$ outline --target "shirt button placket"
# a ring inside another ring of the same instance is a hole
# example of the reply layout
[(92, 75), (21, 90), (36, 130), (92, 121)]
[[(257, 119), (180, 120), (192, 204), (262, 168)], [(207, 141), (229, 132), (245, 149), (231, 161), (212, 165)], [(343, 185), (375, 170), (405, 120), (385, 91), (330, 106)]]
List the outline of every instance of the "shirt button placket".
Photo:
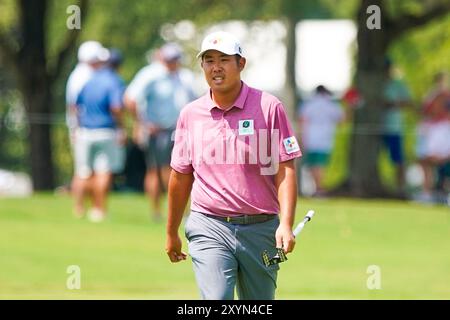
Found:
[(221, 131), (222, 137), (225, 137), (226, 135), (226, 122), (225, 118), (226, 114), (225, 110), (222, 114), (222, 126)]

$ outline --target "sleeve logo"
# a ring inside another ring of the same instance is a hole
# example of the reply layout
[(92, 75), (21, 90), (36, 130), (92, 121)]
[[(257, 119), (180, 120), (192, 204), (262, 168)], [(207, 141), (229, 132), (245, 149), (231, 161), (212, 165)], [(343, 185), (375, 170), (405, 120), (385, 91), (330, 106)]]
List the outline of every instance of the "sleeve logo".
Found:
[(295, 136), (291, 136), (293, 137), (289, 137), (283, 140), (283, 143), (287, 154), (289, 154), (300, 151), (299, 144), (298, 146), (297, 140)]

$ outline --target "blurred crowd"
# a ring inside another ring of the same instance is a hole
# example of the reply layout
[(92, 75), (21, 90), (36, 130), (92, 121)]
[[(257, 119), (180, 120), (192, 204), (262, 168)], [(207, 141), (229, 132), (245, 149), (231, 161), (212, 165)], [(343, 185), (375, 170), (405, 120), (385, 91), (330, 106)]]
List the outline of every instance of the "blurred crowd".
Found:
[[(404, 81), (396, 76), (392, 60), (386, 57), (384, 67), (384, 78), (381, 111), (382, 120), (380, 124), (375, 130), (375, 134), (380, 137), (380, 145), (385, 149), (394, 168), (396, 176), (394, 192), (404, 198), (408, 198), (421, 202), (429, 203), (449, 201), (450, 157), (450, 91), (447, 73), (441, 72), (435, 75), (434, 80), (428, 92), (423, 99), (421, 105), (416, 105), (413, 101), (409, 90)], [(300, 133), (303, 143), (304, 158), (303, 163), (309, 168), (315, 184), (315, 191), (314, 196), (323, 196), (327, 194), (323, 187), (324, 168), (328, 165), (333, 150), (336, 126), (346, 119), (351, 119), (354, 111), (364, 107), (364, 97), (357, 87), (353, 86), (346, 91), (342, 97), (336, 99), (328, 89), (320, 84), (311, 98), (299, 106), (299, 113)], [(416, 136), (415, 157), (421, 168), (422, 185), (420, 191), (408, 190), (406, 181), (405, 140), (405, 125), (404, 116), (406, 110), (412, 111), (419, 119), (414, 135)], [(340, 110), (342, 105), (346, 111)]]
[[(114, 181), (114, 176), (125, 171), (129, 174), (142, 175), (142, 185), (149, 198), (150, 216), (155, 220), (160, 220), (162, 216), (161, 196), (167, 188), (174, 131), (179, 114), (184, 105), (196, 98), (193, 87), (194, 77), (191, 71), (182, 67), (183, 50), (177, 43), (167, 43), (155, 50), (148, 64), (138, 71), (127, 87), (118, 72), (125, 58), (118, 49), (105, 47), (97, 41), (86, 41), (78, 48), (78, 63), (68, 78), (66, 89), (67, 120), (74, 163), (74, 174), (71, 184), (71, 192), (74, 198), (74, 216), (79, 217), (87, 216), (92, 222), (101, 222), (107, 215), (107, 195)], [(442, 72), (437, 75), (420, 108), (414, 106), (408, 89), (404, 82), (393, 75), (391, 61), (386, 58), (382, 112), (383, 116), (379, 130), (380, 144), (385, 147), (396, 172), (396, 187), (399, 192), (405, 192), (405, 170), (403, 110), (409, 108), (418, 112), (420, 119), (417, 129), (417, 141), (416, 156), (423, 173), (422, 189), (411, 197), (420, 202), (434, 202), (438, 194), (448, 194), (448, 182), (450, 174), (450, 93), (447, 74)], [(336, 130), (340, 124), (351, 120), (353, 112), (364, 105), (364, 97), (356, 86), (349, 88), (342, 97), (337, 97), (323, 85), (319, 85), (309, 99), (305, 99), (298, 107), (298, 123), (303, 157), (300, 164), (310, 171), (314, 186), (313, 196), (324, 197), (329, 193), (323, 182), (334, 147)], [(140, 156), (143, 168), (142, 172), (136, 169)], [(126, 126), (125, 115), (131, 120), (131, 128)], [(86, 208), (87, 199), (92, 199), (92, 207)]]
[[(120, 51), (114, 48), (106, 49), (98, 41), (87, 41), (80, 46), (78, 52), (78, 63), (68, 79), (66, 90), (67, 121), (74, 160), (74, 174), (71, 185), (71, 191), (74, 197), (74, 215), (81, 218), (87, 214), (89, 219), (94, 222), (101, 222), (107, 215), (107, 196), (113, 182), (114, 175), (122, 172), (126, 164), (127, 129), (124, 124), (124, 116), (127, 112), (132, 120), (131, 143), (138, 149), (145, 160), (144, 186), (150, 200), (151, 216), (156, 220), (161, 220), (161, 196), (168, 184), (170, 158), (173, 142), (172, 137), (181, 108), (196, 97), (192, 88), (193, 76), (189, 70), (181, 67), (182, 49), (176, 43), (167, 43), (155, 52), (150, 63), (139, 71), (129, 85), (125, 85), (117, 71), (124, 60)], [(92, 207), (87, 209), (85, 205), (88, 198), (92, 198)]]

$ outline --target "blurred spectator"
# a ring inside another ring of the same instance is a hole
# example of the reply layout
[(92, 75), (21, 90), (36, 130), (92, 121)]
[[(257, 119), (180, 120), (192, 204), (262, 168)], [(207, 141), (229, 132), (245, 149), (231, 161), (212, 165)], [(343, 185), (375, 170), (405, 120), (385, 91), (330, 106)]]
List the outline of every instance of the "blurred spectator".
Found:
[(126, 141), (126, 137), (122, 122), (123, 107), (122, 103), (123, 97), (124, 83), (116, 71), (122, 61), (121, 53), (114, 49), (110, 52), (104, 48), (104, 55), (100, 61), (106, 62), (102, 67), (95, 71), (91, 78), (85, 85), (78, 96), (76, 104), (79, 127), (76, 134), (75, 153), (75, 173), (82, 182), (82, 191), (90, 185), (93, 195), (93, 207), (89, 213), (89, 219), (94, 222), (101, 222), (107, 215), (106, 205), (107, 195), (112, 182), (112, 174), (122, 170), (124, 157), (123, 146)]
[(402, 109), (409, 106), (412, 106), (410, 93), (405, 83), (400, 79), (394, 77), (393, 72), (392, 61), (388, 58), (386, 58), (384, 67), (385, 75), (385, 79), (383, 97), (384, 99), (383, 104), (384, 110), (382, 128), (382, 137), (384, 145), (388, 149), (391, 161), (392, 161), (396, 169), (397, 191), (403, 196), (405, 184), (405, 171), (403, 147), (403, 118)]
[(313, 177), (316, 187), (316, 196), (324, 195), (323, 182), (322, 184), (324, 167), (328, 164), (333, 147), (335, 138), (335, 130), (338, 123), (344, 120), (344, 113), (340, 106), (332, 100), (332, 96), (330, 91), (321, 84), (316, 89), (313, 97), (302, 105), (299, 110), (299, 125), (303, 143), (303, 147), (305, 152), (304, 161), (305, 165), (309, 168)]
[(66, 122), (71, 134), (70, 138), (72, 139), (74, 132), (71, 131), (77, 127), (77, 119), (74, 113), (70, 112), (70, 108), (75, 106), (77, 98), (81, 90), (89, 79), (90, 79), (95, 69), (97, 69), (101, 64), (100, 60), (103, 48), (99, 42), (95, 41), (86, 41), (80, 45), (77, 56), (78, 62), (76, 66), (69, 76), (66, 87), (66, 103), (67, 107), (66, 116)]
[(442, 189), (446, 174), (446, 169), (450, 160), (450, 92), (448, 86), (448, 79), (446, 73), (440, 73), (435, 76), (433, 86), (425, 97), (422, 110), (422, 120), (418, 127), (417, 155), (424, 173), (424, 183), (422, 193), (415, 199), (425, 202), (430, 202), (434, 201), (433, 192), (433, 188), (436, 184), (436, 182), (440, 182)]
[[(66, 121), (69, 131), (69, 137), (72, 153), (74, 153), (75, 136), (78, 126), (78, 122), (76, 114), (76, 102), (79, 94), (85, 85), (90, 79), (95, 70), (99, 68), (103, 64), (102, 60), (105, 53), (103, 46), (98, 41), (86, 41), (80, 45), (77, 55), (78, 63), (69, 76), (66, 87)], [(71, 188), (75, 199), (74, 211), (74, 215), (81, 218), (84, 214), (85, 209), (84, 204), (84, 197), (88, 190), (88, 186), (84, 183), (75, 174), (72, 180)]]
[(160, 199), (162, 192), (166, 189), (170, 172), (170, 160), (173, 143), (172, 137), (180, 111), (187, 103), (195, 99), (193, 88), (193, 75), (191, 71), (181, 68), (182, 50), (176, 43), (167, 43), (158, 50), (155, 61), (138, 72), (127, 89), (125, 95), (125, 102), (127, 106), (135, 115), (134, 138), (144, 149), (147, 169), (144, 183), (146, 191), (152, 203), (153, 217), (156, 221), (161, 219), (161, 204)]

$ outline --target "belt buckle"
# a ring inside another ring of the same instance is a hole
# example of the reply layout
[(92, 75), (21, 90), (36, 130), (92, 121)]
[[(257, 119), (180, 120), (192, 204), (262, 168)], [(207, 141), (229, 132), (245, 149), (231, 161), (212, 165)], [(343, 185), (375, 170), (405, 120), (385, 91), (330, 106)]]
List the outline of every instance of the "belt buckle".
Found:
[(231, 221), (231, 218), (228, 216), (227, 215), (226, 220), (228, 223)]

